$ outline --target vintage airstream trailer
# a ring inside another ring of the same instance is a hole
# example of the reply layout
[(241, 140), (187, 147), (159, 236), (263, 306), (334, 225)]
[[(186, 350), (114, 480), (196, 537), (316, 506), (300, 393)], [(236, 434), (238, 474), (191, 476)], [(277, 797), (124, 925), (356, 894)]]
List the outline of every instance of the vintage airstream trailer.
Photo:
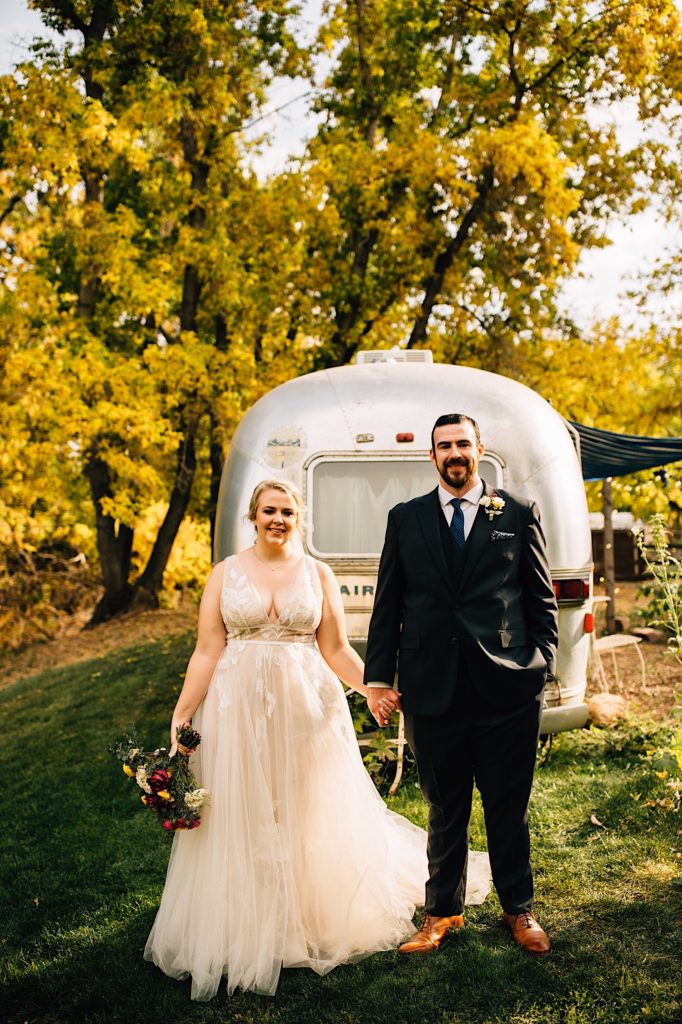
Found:
[(287, 478), (301, 489), (307, 508), (305, 550), (328, 563), (336, 574), (344, 599), (349, 636), (361, 655), (365, 644), (387, 514), (392, 505), (435, 488), (438, 476), (428, 457), (431, 428), (436, 417), (444, 412), (464, 411), (479, 422), (486, 449), (479, 472), (488, 483), (537, 501), (547, 539), (550, 565), (559, 604), (559, 642), (556, 684), (547, 687), (542, 732), (551, 733), (583, 725), (588, 715), (584, 699), (589, 648), (592, 559), (587, 507), (578, 455), (564, 420), (539, 394), (506, 377), (473, 368), (433, 363), (429, 352), (360, 352), (355, 364), (302, 376), (278, 387), (259, 400), (245, 416), (234, 435), (221, 484), (217, 515), (215, 560), (219, 560), (253, 543), (253, 529), (244, 516), (253, 487), (265, 477)]

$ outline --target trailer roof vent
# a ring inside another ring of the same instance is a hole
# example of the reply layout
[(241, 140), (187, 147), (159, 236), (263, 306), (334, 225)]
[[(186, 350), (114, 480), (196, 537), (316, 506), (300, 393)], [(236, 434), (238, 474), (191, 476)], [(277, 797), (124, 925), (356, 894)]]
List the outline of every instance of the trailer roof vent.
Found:
[(354, 361), (357, 364), (382, 363), (433, 363), (433, 353), (429, 350), (408, 350), (395, 347), (387, 350), (372, 350), (360, 351), (355, 354)]

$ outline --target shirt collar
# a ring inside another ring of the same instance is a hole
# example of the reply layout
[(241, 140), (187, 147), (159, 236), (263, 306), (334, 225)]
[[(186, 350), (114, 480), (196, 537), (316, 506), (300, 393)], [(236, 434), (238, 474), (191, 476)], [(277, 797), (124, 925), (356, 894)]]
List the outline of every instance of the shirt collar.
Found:
[[(478, 505), (484, 492), (483, 480), (479, 480), (479, 482), (464, 495), (462, 497), (462, 501), (470, 502), (471, 504)], [(438, 491), (439, 502), (443, 508), (451, 502), (453, 495), (447, 491), (439, 484)]]

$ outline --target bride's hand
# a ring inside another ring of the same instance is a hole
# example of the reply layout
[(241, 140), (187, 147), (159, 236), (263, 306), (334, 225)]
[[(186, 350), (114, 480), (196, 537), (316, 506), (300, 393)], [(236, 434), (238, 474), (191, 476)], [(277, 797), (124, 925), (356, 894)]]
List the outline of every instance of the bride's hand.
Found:
[(367, 697), (369, 709), (379, 726), (383, 728), (387, 725), (393, 712), (401, 710), (400, 694), (395, 689), (387, 687), (369, 687)]
[(190, 721), (183, 717), (175, 717), (174, 715), (171, 725), (170, 733), (171, 743), (168, 756), (173, 757), (178, 750), (185, 755), (190, 755), (190, 750), (177, 742), (177, 734), (185, 725), (190, 726)]

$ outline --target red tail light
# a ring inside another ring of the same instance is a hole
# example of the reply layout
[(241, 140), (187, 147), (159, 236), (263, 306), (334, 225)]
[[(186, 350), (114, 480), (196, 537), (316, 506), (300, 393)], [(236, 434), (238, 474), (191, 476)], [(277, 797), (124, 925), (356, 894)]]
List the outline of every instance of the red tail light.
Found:
[(589, 612), (585, 614), (584, 621), (584, 632), (588, 634), (594, 632), (594, 626), (595, 622), (593, 613)]
[(590, 597), (590, 585), (589, 580), (583, 579), (562, 579), (553, 581), (553, 586), (556, 598), (559, 603), (572, 603), (579, 602), (586, 600)]

